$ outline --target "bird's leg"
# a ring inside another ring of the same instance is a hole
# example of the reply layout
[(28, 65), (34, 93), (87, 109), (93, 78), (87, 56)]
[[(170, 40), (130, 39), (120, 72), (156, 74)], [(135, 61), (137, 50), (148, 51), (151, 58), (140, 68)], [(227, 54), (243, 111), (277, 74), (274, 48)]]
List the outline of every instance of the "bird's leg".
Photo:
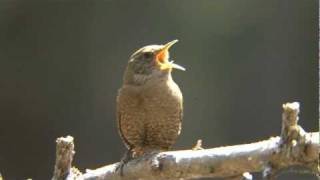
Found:
[(119, 164), (116, 168), (116, 171), (120, 170), (120, 176), (123, 176), (123, 169), (127, 162), (128, 163), (132, 158), (133, 160), (133, 153), (131, 148), (127, 150), (121, 159), (120, 163)]

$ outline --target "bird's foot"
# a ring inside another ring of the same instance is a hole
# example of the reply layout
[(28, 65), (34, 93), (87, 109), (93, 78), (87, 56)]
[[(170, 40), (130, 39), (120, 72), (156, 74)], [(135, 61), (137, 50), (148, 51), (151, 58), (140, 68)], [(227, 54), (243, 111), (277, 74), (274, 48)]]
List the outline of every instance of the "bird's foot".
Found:
[(116, 168), (116, 172), (117, 171), (119, 170), (120, 172), (120, 176), (123, 176), (123, 169), (126, 164), (131, 160), (133, 159), (132, 153), (131, 149), (128, 149), (125, 153), (121, 159), (121, 160)]

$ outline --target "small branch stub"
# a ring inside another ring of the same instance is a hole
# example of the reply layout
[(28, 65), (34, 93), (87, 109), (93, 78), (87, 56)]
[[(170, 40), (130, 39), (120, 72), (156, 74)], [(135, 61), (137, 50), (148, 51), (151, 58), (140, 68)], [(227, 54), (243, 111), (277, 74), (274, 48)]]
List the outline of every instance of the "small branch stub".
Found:
[(54, 173), (52, 180), (58, 180), (73, 179), (69, 177), (72, 176), (72, 173), (70, 173), (73, 158), (75, 151), (74, 153), (74, 148), (73, 137), (69, 136), (65, 137), (61, 137), (56, 140), (56, 159)]
[[(281, 173), (285, 169), (290, 168), (287, 163), (294, 165), (303, 167), (308, 169), (315, 174), (319, 174), (318, 163), (319, 165), (319, 137), (317, 137), (317, 141), (311, 141), (311, 140), (315, 134), (310, 134), (305, 132), (303, 128), (298, 124), (300, 108), (300, 104), (297, 102), (293, 102), (291, 103), (287, 103), (282, 106), (283, 110), (282, 117), (281, 142), (279, 155), (270, 162), (269, 171), (268, 171), (270, 176), (275, 176)], [(295, 172), (299, 173), (298, 168)], [(301, 170), (302, 173), (305, 170)]]
[(300, 134), (300, 126), (298, 126), (298, 122), (299, 118), (298, 116), (300, 109), (299, 110), (300, 104), (297, 102), (292, 102), (294, 103), (289, 103), (283, 104), (282, 123), (282, 127), (281, 136), (284, 141), (288, 142), (294, 139), (297, 139)]

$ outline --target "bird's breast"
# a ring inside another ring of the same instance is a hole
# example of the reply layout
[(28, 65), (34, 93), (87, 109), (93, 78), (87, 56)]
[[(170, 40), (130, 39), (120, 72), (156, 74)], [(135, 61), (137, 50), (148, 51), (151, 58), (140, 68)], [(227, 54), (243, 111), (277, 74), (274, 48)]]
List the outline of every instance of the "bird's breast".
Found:
[(122, 135), (126, 140), (130, 146), (147, 146), (160, 148), (160, 147), (165, 149), (169, 147), (173, 144), (180, 133), (181, 129), (182, 115), (182, 95), (178, 86), (172, 81), (163, 81), (152, 84), (148, 84), (144, 86), (126, 86), (122, 87), (118, 97), (118, 110), (120, 113), (120, 131)]
[(169, 80), (167, 81), (163, 81), (157, 82), (151, 85), (146, 87), (142, 93), (142, 96), (146, 105), (150, 104), (150, 105), (158, 107), (158, 108), (163, 107), (179, 107), (182, 102), (182, 94), (179, 87), (177, 85), (173, 80)]

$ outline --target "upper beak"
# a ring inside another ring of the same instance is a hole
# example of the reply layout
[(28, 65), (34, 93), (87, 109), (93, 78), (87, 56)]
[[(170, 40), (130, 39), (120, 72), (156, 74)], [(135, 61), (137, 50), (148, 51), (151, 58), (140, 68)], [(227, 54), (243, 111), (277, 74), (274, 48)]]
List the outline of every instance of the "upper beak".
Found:
[(185, 68), (177, 64), (176, 64), (172, 61), (168, 61), (167, 57), (165, 57), (168, 53), (168, 51), (174, 44), (178, 42), (177, 38), (176, 40), (171, 41), (164, 45), (163, 48), (162, 48), (156, 53), (158, 57), (160, 62), (164, 64), (163, 69), (173, 69), (171, 68), (178, 69), (183, 71), (187, 70)]
[(164, 45), (165, 46), (161, 49), (164, 50), (169, 50), (170, 47), (174, 45), (174, 44), (178, 42), (177, 38), (176, 40), (171, 41)]

